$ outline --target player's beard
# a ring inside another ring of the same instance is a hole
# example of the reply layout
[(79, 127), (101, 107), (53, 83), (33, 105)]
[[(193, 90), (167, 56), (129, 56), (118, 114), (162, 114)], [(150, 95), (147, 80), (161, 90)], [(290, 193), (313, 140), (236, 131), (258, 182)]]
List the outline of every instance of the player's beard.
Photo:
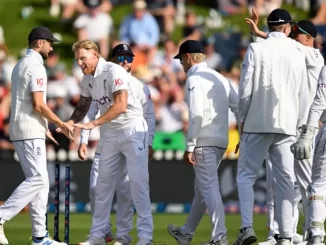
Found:
[(48, 58), (48, 53), (42, 52), (40, 52), (40, 54), (44, 60), (47, 60)]
[(125, 64), (123, 66), (128, 73), (130, 73), (131, 69), (131, 65)]

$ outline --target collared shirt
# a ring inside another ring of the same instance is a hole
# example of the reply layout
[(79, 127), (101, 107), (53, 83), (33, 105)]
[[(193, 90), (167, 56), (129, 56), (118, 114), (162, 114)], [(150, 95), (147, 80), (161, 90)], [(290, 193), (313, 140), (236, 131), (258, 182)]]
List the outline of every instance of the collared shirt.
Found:
[(42, 92), (44, 101), (45, 103), (46, 101), (47, 77), (45, 68), (43, 65), (43, 60), (41, 55), (37, 52), (29, 48), (26, 53), (18, 62), (14, 68), (12, 73), (11, 104), (10, 127), (10, 139), (13, 141), (41, 138), (39, 139), (45, 139), (45, 135), (47, 128), (47, 120), (33, 109), (33, 102), (32, 93), (37, 92)]
[(131, 85), (132, 79), (131, 75), (122, 67), (116, 64), (111, 62), (107, 62), (102, 58), (100, 58), (95, 71), (94, 76), (90, 75), (84, 76), (82, 81), (81, 88), (81, 95), (85, 97), (92, 97), (93, 101), (98, 105), (101, 115), (105, 114), (110, 106), (112, 106), (114, 102), (114, 93), (119, 90), (128, 90), (128, 98), (127, 111), (121, 114), (117, 117), (111, 121), (102, 125), (101, 127), (105, 127), (104, 132), (108, 130), (116, 129), (121, 128), (126, 126), (135, 119), (143, 116), (143, 111), (141, 103), (136, 94), (132, 89)]
[[(137, 96), (139, 99), (142, 105), (143, 109), (144, 117), (148, 125), (149, 139), (149, 145), (153, 144), (154, 135), (155, 131), (155, 114), (154, 107), (153, 103), (151, 99), (151, 95), (148, 86), (137, 79), (137, 78), (133, 77), (132, 87), (136, 90), (138, 90), (138, 94)], [(87, 123), (95, 119), (99, 111), (99, 107), (97, 102), (93, 101), (88, 112), (83, 121), (83, 123)], [(90, 132), (90, 130), (86, 130), (82, 129), (81, 132), (81, 136), (80, 141), (81, 145), (82, 143), (87, 144), (89, 138)], [(97, 147), (97, 152), (99, 152), (99, 150), (100, 146)]]
[(189, 118), (186, 150), (192, 152), (195, 147), (210, 146), (225, 148), (228, 146), (228, 121), (229, 107), (237, 116), (238, 112), (238, 99), (237, 94), (227, 79), (217, 72), (207, 67), (206, 62), (202, 62), (191, 67), (188, 71), (185, 89), (186, 89), (186, 99), (189, 110)]

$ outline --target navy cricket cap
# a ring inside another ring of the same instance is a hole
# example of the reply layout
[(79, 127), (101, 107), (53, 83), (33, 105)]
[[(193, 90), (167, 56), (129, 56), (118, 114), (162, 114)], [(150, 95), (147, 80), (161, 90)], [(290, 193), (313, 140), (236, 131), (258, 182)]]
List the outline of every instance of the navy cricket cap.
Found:
[(294, 34), (305, 34), (310, 35), (314, 38), (318, 37), (317, 36), (317, 29), (316, 27), (311, 21), (307, 20), (299, 20), (292, 28), (292, 32), (293, 30)]
[(288, 23), (292, 23), (292, 19), (290, 14), (287, 10), (278, 8), (278, 9), (273, 10), (269, 15), (267, 19), (267, 24), (271, 26), (281, 25), (284, 24)]
[(179, 52), (174, 58), (175, 59), (179, 59), (182, 54), (191, 53), (203, 53), (203, 48), (202, 44), (198, 41), (194, 40), (187, 40), (180, 45)]
[(96, 8), (101, 5), (101, 0), (83, 0), (83, 3), (87, 8), (92, 9)]
[(112, 57), (115, 57), (119, 55), (125, 54), (133, 56), (135, 56), (130, 46), (126, 44), (120, 44), (116, 46), (112, 49), (111, 54)]
[(40, 26), (33, 29), (32, 30), (28, 36), (28, 38), (29, 42), (30, 42), (41, 39), (46, 40), (48, 40), (54, 42), (59, 42), (59, 40), (54, 37), (52, 32), (48, 28), (43, 26)]

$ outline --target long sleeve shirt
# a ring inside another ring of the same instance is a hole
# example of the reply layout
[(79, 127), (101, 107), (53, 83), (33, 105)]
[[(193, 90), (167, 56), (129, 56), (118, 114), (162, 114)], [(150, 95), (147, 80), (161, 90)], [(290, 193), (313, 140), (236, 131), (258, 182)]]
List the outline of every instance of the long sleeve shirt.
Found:
[(237, 94), (227, 79), (217, 72), (207, 67), (207, 63), (203, 62), (191, 67), (187, 73), (188, 78), (187, 79), (185, 88), (186, 90), (186, 100), (188, 104), (189, 112), (189, 118), (186, 148), (187, 152), (193, 152), (195, 147), (212, 146), (223, 148), (227, 148), (228, 144), (228, 118), (229, 108), (238, 116), (238, 101)]
[(251, 44), (247, 50), (242, 66), (239, 90), (239, 117), (240, 123), (244, 123), (244, 132), (255, 133), (279, 133), (291, 135), (296, 135), (297, 124), (306, 118), (307, 114), (307, 106), (309, 101), (307, 75), (305, 60), (304, 55), (293, 45), (292, 40), (286, 37), (284, 33), (271, 32), (266, 40)]

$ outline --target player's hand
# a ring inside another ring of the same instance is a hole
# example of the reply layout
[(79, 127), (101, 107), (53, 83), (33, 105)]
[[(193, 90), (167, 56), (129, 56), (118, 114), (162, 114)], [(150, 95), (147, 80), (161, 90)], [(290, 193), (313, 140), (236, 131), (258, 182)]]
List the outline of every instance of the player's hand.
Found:
[(73, 142), (74, 142), (73, 132), (74, 128), (73, 126), (63, 122), (59, 127), (60, 128), (60, 132), (61, 132), (68, 138)]
[[(69, 125), (71, 125), (73, 127), (74, 122), (72, 120), (68, 120), (66, 123)], [(60, 127), (56, 129), (57, 134), (58, 133), (62, 133), (62, 129)]]
[(256, 26), (258, 26), (259, 20), (259, 16), (257, 11), (256, 8), (253, 8), (252, 11), (251, 19), (253, 20)]
[(81, 123), (72, 124), (74, 125), (72, 126), (79, 128), (87, 130), (90, 130), (96, 127), (96, 126), (93, 122), (93, 121), (86, 123), (85, 124)]
[(80, 144), (78, 151), (78, 157), (82, 160), (86, 160), (87, 152), (87, 145), (82, 143), (83, 144)]
[(47, 130), (46, 132), (46, 136), (53, 142), (57, 145), (59, 145), (59, 144), (55, 139), (50, 131), (51, 130)]
[(254, 20), (253, 20), (249, 18), (245, 18), (245, 22), (249, 25), (250, 29), (250, 33), (254, 36), (259, 36), (260, 31), (257, 25)]
[(194, 166), (195, 164), (193, 152), (189, 152), (185, 151), (183, 158), (185, 162), (189, 165), (190, 165)]
[(296, 143), (291, 145), (290, 149), (294, 156), (297, 160), (310, 159), (312, 151), (312, 148), (315, 128), (311, 127), (307, 127), (305, 124), (302, 129), (302, 131), (300, 137)]
[(148, 150), (148, 159), (150, 162), (153, 158), (153, 156), (154, 152), (153, 149), (151, 145), (149, 145)]

